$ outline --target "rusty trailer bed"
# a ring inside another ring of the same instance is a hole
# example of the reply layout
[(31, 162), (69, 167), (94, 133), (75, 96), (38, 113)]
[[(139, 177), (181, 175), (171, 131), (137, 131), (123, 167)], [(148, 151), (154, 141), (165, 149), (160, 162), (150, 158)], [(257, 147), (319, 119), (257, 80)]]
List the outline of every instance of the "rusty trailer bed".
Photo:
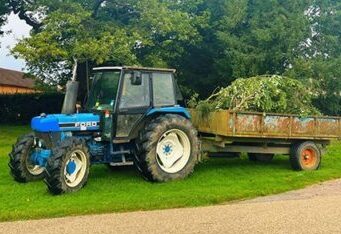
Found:
[(304, 117), (296, 115), (269, 113), (245, 112), (237, 112), (224, 110), (220, 111), (212, 112), (207, 116), (202, 117), (200, 113), (195, 110), (190, 110), (192, 117), (192, 122), (199, 133), (201, 149), (200, 157), (206, 156), (213, 157), (239, 157), (241, 153), (246, 153), (250, 161), (270, 162), (275, 155), (288, 155), (291, 166), (294, 170), (315, 170), (320, 167), (321, 157), (332, 139), (341, 139), (341, 118), (328, 116), (308, 116)]
[(217, 136), (233, 138), (260, 138), (292, 140), (324, 140), (328, 141), (334, 139), (341, 139), (341, 117), (321, 116), (311, 116), (303, 117), (296, 115), (269, 113), (245, 112), (236, 112), (224, 110), (210, 113), (207, 117), (201, 117), (199, 113), (195, 110), (190, 110), (192, 117), (192, 121), (194, 125), (200, 133), (205, 133), (212, 134)]

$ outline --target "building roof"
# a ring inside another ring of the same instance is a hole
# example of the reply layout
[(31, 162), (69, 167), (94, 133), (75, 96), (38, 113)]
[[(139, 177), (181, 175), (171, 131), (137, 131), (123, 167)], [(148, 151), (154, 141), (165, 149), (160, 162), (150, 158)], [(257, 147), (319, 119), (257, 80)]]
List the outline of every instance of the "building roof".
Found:
[(17, 71), (1, 68), (0, 69), (0, 85), (4, 85), (20, 87), (29, 88), (34, 88), (34, 80), (30, 78), (27, 78), (23, 75), (25, 75), (25, 73)]

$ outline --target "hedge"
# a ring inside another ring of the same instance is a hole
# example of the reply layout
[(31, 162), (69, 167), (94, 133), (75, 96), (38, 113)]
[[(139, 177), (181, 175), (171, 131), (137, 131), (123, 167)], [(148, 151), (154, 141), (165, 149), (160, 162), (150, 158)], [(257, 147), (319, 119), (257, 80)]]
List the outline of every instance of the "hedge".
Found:
[(37, 93), (33, 94), (26, 94), (0, 95), (0, 124), (27, 124), (31, 122), (32, 117), (39, 115), (42, 113), (50, 114), (48, 113), (60, 113), (62, 106), (64, 95), (59, 93)]

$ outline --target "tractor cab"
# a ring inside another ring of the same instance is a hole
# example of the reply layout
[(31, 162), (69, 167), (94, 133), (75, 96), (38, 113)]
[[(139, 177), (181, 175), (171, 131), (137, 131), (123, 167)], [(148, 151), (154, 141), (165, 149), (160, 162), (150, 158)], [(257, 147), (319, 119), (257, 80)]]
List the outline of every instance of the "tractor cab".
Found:
[(64, 112), (64, 106), (73, 107), (71, 99), (75, 102), (77, 94), (74, 87), (67, 89), (62, 114), (43, 114), (32, 119), (31, 126), (33, 132), (19, 138), (10, 155), (10, 160), (9, 164), (12, 175), (17, 182), (26, 182), (43, 178), (50, 192), (54, 194), (58, 194), (77, 191), (85, 185), (89, 174), (90, 165), (101, 163), (109, 166), (134, 165), (146, 180), (162, 182), (186, 177), (191, 173), (197, 160), (198, 150), (198, 144), (197, 133), (190, 121), (190, 116), (187, 110), (179, 105), (182, 98), (175, 81), (174, 76), (175, 70), (167, 69), (132, 67), (99, 67), (93, 69), (92, 85), (86, 105), (84, 113)]
[(92, 86), (86, 106), (87, 111), (99, 114), (101, 117), (101, 127), (103, 140), (112, 140), (122, 142), (129, 141), (135, 138), (140, 128), (148, 118), (150, 116), (167, 111), (172, 111), (189, 117), (188, 111), (178, 105), (182, 98), (175, 81), (174, 76), (175, 70), (171, 69), (142, 68), (136, 67), (99, 67), (93, 69)]

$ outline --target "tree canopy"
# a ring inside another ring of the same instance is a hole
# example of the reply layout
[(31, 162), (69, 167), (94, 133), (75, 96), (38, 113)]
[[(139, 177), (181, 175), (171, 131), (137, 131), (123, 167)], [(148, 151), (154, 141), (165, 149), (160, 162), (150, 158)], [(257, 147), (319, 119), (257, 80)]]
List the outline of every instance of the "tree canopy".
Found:
[(185, 1), (165, 0), (48, 0), (6, 0), (6, 8), (4, 12), (12, 11), (32, 26), (31, 37), (21, 40), (13, 50), (14, 55), (25, 59), (30, 72), (43, 80), (54, 83), (65, 82), (70, 76), (71, 69), (75, 59), (80, 63), (87, 61), (92, 66), (100, 64), (122, 64), (167, 67), (175, 67), (178, 71), (178, 79), (186, 94), (197, 92), (203, 97), (208, 97), (217, 86), (225, 87), (238, 78), (269, 74), (285, 75), (300, 80), (314, 96), (314, 104), (323, 112), (329, 114), (341, 114), (340, 58), (341, 2), (337, 0), (265, 0), (189, 0)]
[(59, 81), (67, 76), (74, 59), (81, 62), (90, 61), (94, 64), (101, 64), (105, 62), (120, 64), (159, 66), (167, 66), (169, 61), (178, 59), (184, 51), (184, 44), (193, 44), (199, 36), (196, 25), (196, 20), (187, 13), (177, 9), (172, 1), (142, 0), (130, 0), (126, 1), (67, 1), (63, 2), (57, 1), (49, 1), (48, 12), (42, 20), (38, 29), (33, 31), (31, 37), (20, 41), (13, 51), (14, 55), (25, 59), (31, 72), (38, 76), (50, 81)]

